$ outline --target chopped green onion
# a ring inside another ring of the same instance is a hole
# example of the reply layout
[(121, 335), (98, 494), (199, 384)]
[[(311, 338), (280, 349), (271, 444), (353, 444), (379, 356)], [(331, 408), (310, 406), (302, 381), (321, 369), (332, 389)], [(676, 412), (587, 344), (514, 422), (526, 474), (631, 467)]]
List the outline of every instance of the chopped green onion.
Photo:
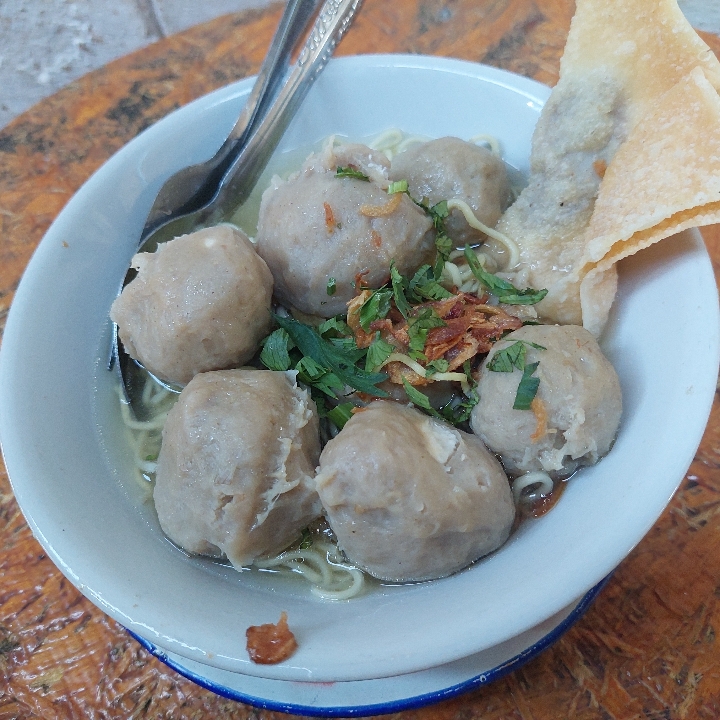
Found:
[(547, 294), (547, 289), (537, 290), (531, 288), (519, 289), (506, 280), (484, 270), (480, 264), (475, 253), (467, 244), (464, 250), (464, 255), (473, 274), (490, 293), (496, 296), (501, 303), (513, 305), (529, 305), (539, 303)]
[(521, 379), (516, 393), (516, 397), (513, 405), (513, 409), (520, 410), (527, 410), (531, 409), (531, 404), (536, 395), (540, 381), (539, 377), (534, 377), (533, 374), (537, 369), (539, 362), (535, 362), (525, 366), (523, 370), (523, 375)]
[(336, 178), (351, 178), (366, 181), (370, 180), (369, 176), (356, 169), (351, 166), (342, 167), (338, 166), (336, 170)]
[(365, 370), (371, 372), (375, 372), (396, 349), (384, 340), (378, 337), (368, 348), (366, 357)]
[(526, 352), (525, 343), (518, 341), (495, 353), (492, 358), (487, 364), (487, 369), (494, 372), (512, 372), (516, 368), (522, 372), (525, 366)]
[(327, 416), (336, 426), (340, 431), (346, 423), (352, 416), (352, 412), (355, 407), (352, 403), (343, 403), (331, 409), (327, 412)]
[(360, 325), (365, 332), (369, 332), (371, 323), (375, 320), (384, 318), (388, 313), (390, 309), (390, 299), (393, 294), (393, 290), (382, 288), (381, 289), (372, 291), (370, 296), (364, 302), (359, 311), (359, 321)]
[[(325, 339), (313, 328), (297, 321), (292, 318), (275, 315), (275, 320), (287, 333), (303, 355), (310, 357), (323, 367), (329, 370), (343, 383), (355, 389), (377, 397), (387, 397), (387, 393), (375, 386), (388, 378), (385, 373), (370, 373), (359, 368), (354, 364), (360, 358), (356, 355), (350, 356), (331, 342)], [(364, 351), (358, 351), (361, 357)]]
[(278, 371), (286, 371), (291, 367), (292, 363), (289, 355), (289, 351), (294, 346), (288, 334), (284, 329), (280, 328), (271, 333), (265, 340), (260, 356), (260, 360), (268, 369)]
[(400, 274), (393, 260), (390, 266), (391, 282), (395, 304), (398, 310), (403, 316), (407, 320), (412, 309), (405, 295), (406, 285), (406, 279)]
[(403, 384), (408, 397), (414, 404), (430, 413), (433, 417), (441, 418), (441, 416), (431, 405), (428, 397), (423, 393), (417, 390), (408, 382), (406, 378), (403, 378)]
[(318, 326), (318, 332), (323, 337), (330, 334), (330, 337), (350, 337), (353, 335), (352, 331), (345, 321), (343, 316), (336, 316), (326, 320)]
[(464, 400), (456, 401), (452, 402), (442, 408), (441, 413), (444, 418), (453, 425), (458, 425), (467, 422), (471, 415), (473, 408), (479, 403), (479, 395), (475, 389), (471, 389)]
[(404, 193), (408, 191), (408, 184), (407, 180), (399, 180), (390, 183), (387, 190), (388, 194)]
[(408, 328), (409, 346), (410, 350), (420, 353), (423, 352), (427, 338), (428, 332), (432, 328), (445, 326), (446, 324), (435, 312), (432, 308), (426, 307), (417, 315), (410, 318), (408, 322)]
[(299, 545), (299, 549), (309, 549), (313, 543), (313, 539), (310, 532), (307, 528), (302, 531), (301, 539)]
[(343, 390), (345, 386), (343, 382), (333, 373), (318, 363), (311, 357), (305, 356), (297, 363), (296, 368), (298, 371), (298, 378), (305, 383), (333, 398), (337, 397), (336, 393)]
[(438, 300), (452, 297), (452, 294), (438, 283), (435, 277), (435, 271), (429, 265), (425, 264), (418, 269), (408, 284), (408, 292), (412, 301), (422, 302), (426, 299), (431, 300)]
[(449, 366), (449, 362), (443, 358), (438, 359), (430, 362), (425, 366), (426, 373), (426, 377), (430, 378), (433, 375), (437, 373), (444, 373), (448, 371)]

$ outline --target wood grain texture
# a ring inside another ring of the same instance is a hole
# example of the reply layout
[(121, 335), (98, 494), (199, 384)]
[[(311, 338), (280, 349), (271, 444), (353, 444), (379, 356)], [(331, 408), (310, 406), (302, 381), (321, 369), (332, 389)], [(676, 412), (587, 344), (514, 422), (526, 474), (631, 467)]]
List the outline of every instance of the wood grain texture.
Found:
[[(618, 569), (586, 616), (544, 654), (498, 682), (441, 704), (392, 716), (404, 720), (503, 720), (720, 718), (720, 650), (715, 633), (720, 624), (720, 403), (716, 400), (707, 432), (679, 492), (654, 528)], [(0, 331), (24, 267), (53, 218), (91, 173), (141, 130), (192, 99), (256, 71), (280, 14), (277, 6), (264, 11), (227, 16), (158, 43), (88, 75), (27, 112), (0, 133)], [(220, 718), (268, 720), (287, 716), (224, 700), (182, 678), (150, 656), (116, 624), (83, 598), (50, 562), (32, 536), (14, 500), (6, 474), (0, 474), (0, 720), (15, 718)], [(554, 84), (573, 8), (571, 0), (368, 0), (338, 53), (402, 52), (429, 53), (484, 62)], [(720, 227), (703, 230), (720, 278)], [(720, 52), (719, 38), (704, 35), (715, 51)]]

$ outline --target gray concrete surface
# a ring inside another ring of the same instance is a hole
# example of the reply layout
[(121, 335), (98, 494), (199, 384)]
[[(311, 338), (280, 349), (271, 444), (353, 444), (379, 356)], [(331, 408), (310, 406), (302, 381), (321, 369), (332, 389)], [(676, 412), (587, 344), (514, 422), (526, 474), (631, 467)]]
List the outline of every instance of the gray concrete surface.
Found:
[[(112, 60), (166, 36), (227, 13), (268, 5), (273, 0), (0, 0), (0, 128), (34, 104), (80, 76)], [(720, 34), (720, 0), (679, 0), (682, 8), (695, 27)]]
[(0, 0), (0, 128), (39, 101), (85, 73), (161, 38), (227, 13), (264, 6), (273, 0)]
[(680, 6), (683, 11), (695, 28), (720, 35), (720, 0), (678, 0)]

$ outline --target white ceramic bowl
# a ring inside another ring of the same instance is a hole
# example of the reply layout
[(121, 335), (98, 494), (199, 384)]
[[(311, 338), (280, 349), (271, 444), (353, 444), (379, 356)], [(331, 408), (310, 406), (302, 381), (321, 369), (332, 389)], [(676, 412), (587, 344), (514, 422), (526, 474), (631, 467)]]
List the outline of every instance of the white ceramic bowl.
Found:
[[(163, 537), (151, 507), (143, 503), (133, 479), (115, 392), (115, 376), (106, 370), (110, 334), (109, 307), (117, 293), (147, 213), (163, 180), (177, 169), (210, 156), (228, 133), (250, 89), (249, 80), (208, 95), (171, 115), (129, 143), (88, 181), (55, 221), (31, 261), (9, 314), (0, 360), (0, 436), (14, 491), (33, 532), (62, 572), (103, 611), (160, 648), (188, 659), (227, 670), (279, 680), (362, 680), (418, 671), (462, 658), (521, 634), (573, 603), (615, 567), (651, 527), (671, 497), (693, 457), (707, 419), (718, 369), (718, 306), (710, 261), (696, 233), (676, 237), (621, 264), (619, 293), (603, 344), (622, 380), (625, 411), (616, 447), (601, 463), (575, 476), (555, 508), (541, 519), (524, 523), (503, 548), (466, 571), (436, 582), (382, 588), (349, 602), (321, 602), (299, 583), (263, 578), (184, 555)], [(283, 141), (281, 149), (304, 147), (334, 132), (360, 139), (394, 126), (426, 136), (492, 134), (500, 138), (508, 163), (527, 171), (531, 133), (549, 89), (534, 82), (498, 70), (459, 61), (411, 56), (368, 56), (334, 60), (316, 84)], [(247, 626), (274, 621), (286, 610), (300, 649), (287, 662), (271, 667), (251, 664), (244, 648)]]

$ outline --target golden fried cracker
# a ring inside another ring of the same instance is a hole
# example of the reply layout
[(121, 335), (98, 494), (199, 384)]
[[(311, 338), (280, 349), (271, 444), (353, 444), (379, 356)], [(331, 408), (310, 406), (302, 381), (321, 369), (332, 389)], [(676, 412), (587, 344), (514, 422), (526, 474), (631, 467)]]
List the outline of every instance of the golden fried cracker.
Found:
[[(561, 66), (560, 79), (543, 110), (533, 138), (529, 184), (498, 224), (498, 229), (515, 240), (520, 248), (520, 263), (507, 274), (517, 285), (549, 289), (537, 309), (545, 319), (562, 323), (584, 324), (596, 334), (600, 334), (616, 289), (616, 261), (684, 227), (716, 221), (712, 209), (704, 208), (712, 196), (712, 185), (705, 185), (716, 170), (711, 154), (691, 151), (698, 146), (697, 135), (720, 135), (720, 118), (715, 111), (720, 80), (720, 63), (688, 23), (673, 0), (578, 0)], [(628, 211), (619, 200), (622, 193), (634, 214), (641, 213), (644, 219), (607, 225), (613, 216)], [(689, 196), (688, 177), (695, 177), (693, 201)], [(604, 197), (599, 210), (595, 202)], [(677, 212), (683, 216), (670, 221)]]
[(589, 225), (584, 235), (585, 253), (576, 277), (580, 282), (583, 324), (592, 332), (600, 334), (613, 298), (605, 297), (601, 287), (605, 275), (619, 260), (684, 229), (720, 222), (720, 97), (699, 66), (660, 97), (655, 111), (642, 118), (616, 153), (604, 177)]

